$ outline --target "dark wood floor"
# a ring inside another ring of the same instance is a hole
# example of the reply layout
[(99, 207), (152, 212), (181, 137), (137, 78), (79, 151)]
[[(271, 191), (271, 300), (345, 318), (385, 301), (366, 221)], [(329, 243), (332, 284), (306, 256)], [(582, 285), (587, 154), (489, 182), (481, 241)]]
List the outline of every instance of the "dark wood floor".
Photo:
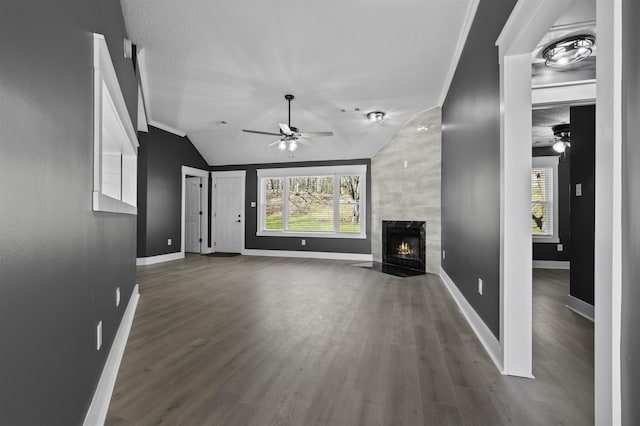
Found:
[(583, 425), (593, 424), (593, 324), (563, 307), (569, 279), (566, 271), (534, 271), (534, 380), (500, 376), (437, 276), (398, 278), (337, 261), (238, 256), (223, 258), (193, 255), (183, 260), (138, 268), (141, 297), (117, 381), (107, 420), (108, 425), (194, 424), (199, 425)]

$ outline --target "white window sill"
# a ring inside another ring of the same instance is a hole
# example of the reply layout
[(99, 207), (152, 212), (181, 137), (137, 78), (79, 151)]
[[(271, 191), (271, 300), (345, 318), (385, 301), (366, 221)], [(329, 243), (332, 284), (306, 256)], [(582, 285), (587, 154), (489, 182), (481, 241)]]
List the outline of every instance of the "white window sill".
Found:
[(256, 233), (256, 236), (283, 237), (294, 237), (317, 238), (326, 238), (349, 239), (366, 239), (366, 234), (358, 233), (351, 233), (343, 232), (345, 233), (327, 232), (317, 232), (275, 231), (260, 231)]
[(116, 199), (108, 196), (100, 192), (94, 191), (93, 194), (93, 210), (96, 211), (137, 215), (137, 207)]
[(533, 242), (536, 243), (553, 243), (555, 244), (560, 243), (560, 239), (557, 237), (550, 236), (546, 237), (540, 236), (533, 236)]

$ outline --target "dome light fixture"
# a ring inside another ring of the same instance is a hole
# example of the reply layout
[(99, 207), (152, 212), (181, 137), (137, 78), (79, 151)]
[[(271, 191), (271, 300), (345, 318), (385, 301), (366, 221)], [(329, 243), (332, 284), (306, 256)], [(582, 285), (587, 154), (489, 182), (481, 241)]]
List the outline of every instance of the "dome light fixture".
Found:
[(386, 118), (387, 114), (381, 111), (371, 111), (373, 112), (368, 112), (366, 115), (368, 121), (371, 122), (379, 122), (383, 121)]
[(565, 38), (552, 43), (543, 50), (542, 55), (545, 60), (545, 66), (555, 68), (569, 66), (585, 59), (591, 55), (595, 41), (595, 37), (591, 35), (577, 35)]

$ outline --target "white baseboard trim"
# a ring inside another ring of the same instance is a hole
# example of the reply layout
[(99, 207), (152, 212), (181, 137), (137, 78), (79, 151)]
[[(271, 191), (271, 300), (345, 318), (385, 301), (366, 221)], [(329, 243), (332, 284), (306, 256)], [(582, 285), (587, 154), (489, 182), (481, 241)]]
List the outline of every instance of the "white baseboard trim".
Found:
[(137, 283), (134, 288), (126, 309), (122, 318), (106, 361), (100, 378), (89, 408), (83, 423), (84, 426), (89, 426), (104, 425), (120, 365), (134, 317), (139, 298), (139, 288)]
[(563, 261), (541, 260), (533, 260), (533, 268), (550, 269), (563, 269), (570, 270), (570, 261)]
[(494, 364), (501, 374), (504, 374), (504, 370), (500, 355), (501, 351), (500, 343), (466, 299), (444, 269), (441, 266), (440, 273), (440, 277), (465, 317), (467, 321), (484, 347)]
[(568, 294), (567, 296), (566, 307), (572, 311), (594, 322), (595, 314), (594, 306), (575, 297)]
[(372, 254), (343, 253), (331, 252), (294, 251), (274, 250), (245, 249), (240, 253), (244, 255), (280, 257), (305, 258), (328, 259), (338, 260), (361, 261), (372, 261)]
[(139, 258), (136, 259), (136, 266), (146, 265), (150, 265), (174, 260), (183, 259), (185, 256), (184, 252), (175, 252), (177, 253), (172, 253), (147, 257)]

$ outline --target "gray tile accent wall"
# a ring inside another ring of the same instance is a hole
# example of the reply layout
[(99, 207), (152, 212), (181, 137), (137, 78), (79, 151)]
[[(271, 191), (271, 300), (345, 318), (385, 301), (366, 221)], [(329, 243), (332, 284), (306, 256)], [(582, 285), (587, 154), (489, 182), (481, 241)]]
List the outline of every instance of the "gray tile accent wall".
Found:
[[(426, 272), (440, 273), (441, 228), (441, 108), (435, 107), (418, 114), (372, 158), (371, 204), (372, 208), (371, 238), (373, 259), (380, 262), (382, 258), (382, 220), (407, 220), (426, 221)], [(429, 130), (419, 130), (424, 126), (428, 126)], [(407, 160), (407, 168), (403, 167)]]

